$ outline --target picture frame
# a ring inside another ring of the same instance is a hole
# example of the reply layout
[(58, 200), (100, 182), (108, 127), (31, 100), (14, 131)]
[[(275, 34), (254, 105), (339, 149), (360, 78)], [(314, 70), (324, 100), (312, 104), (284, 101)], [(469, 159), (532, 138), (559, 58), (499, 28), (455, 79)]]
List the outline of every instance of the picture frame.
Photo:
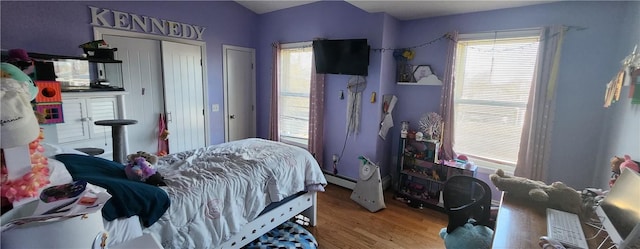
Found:
[(414, 68), (412, 76), (413, 76), (413, 82), (418, 82), (421, 80), (420, 79), (428, 77), (428, 76), (433, 74), (433, 72), (430, 66), (431, 65), (418, 65), (414, 67)]

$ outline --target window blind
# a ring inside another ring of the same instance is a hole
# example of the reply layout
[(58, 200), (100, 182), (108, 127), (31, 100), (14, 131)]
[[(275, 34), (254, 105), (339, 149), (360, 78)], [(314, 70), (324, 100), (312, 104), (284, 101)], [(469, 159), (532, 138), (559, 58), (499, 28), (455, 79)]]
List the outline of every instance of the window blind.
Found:
[(297, 145), (306, 148), (308, 145), (309, 125), (310, 91), (312, 56), (312, 46), (303, 46), (301, 47), (285, 48), (281, 49), (279, 83), (279, 127), (280, 141), (287, 143)]
[(525, 113), (530, 90), (532, 84), (538, 52), (539, 36), (534, 36), (509, 38), (464, 40), (457, 43), (455, 71), (454, 106), (454, 151), (459, 154), (464, 154), (473, 158), (510, 167), (516, 166)]

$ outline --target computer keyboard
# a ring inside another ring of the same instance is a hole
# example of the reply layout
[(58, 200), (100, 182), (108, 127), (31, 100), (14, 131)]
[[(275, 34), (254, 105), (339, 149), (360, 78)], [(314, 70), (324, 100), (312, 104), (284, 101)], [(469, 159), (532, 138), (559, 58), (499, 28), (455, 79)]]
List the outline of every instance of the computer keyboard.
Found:
[(588, 249), (588, 245), (586, 241), (579, 217), (575, 214), (554, 209), (546, 208), (547, 218), (547, 236), (552, 239), (554, 239), (566, 246), (572, 248), (577, 248)]

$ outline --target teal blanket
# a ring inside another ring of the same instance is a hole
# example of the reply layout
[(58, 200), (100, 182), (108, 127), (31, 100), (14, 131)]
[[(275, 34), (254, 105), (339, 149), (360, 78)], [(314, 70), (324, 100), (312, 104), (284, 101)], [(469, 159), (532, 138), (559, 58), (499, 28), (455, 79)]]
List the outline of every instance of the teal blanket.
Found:
[(130, 180), (126, 177), (124, 170), (124, 165), (98, 157), (88, 156), (73, 154), (60, 154), (55, 156), (55, 159), (64, 163), (74, 180), (83, 180), (106, 189), (113, 196), (110, 200), (106, 202), (102, 210), (103, 217), (108, 221), (123, 217), (130, 217), (137, 214), (145, 227), (149, 227), (159, 219), (170, 206), (170, 200), (166, 192), (158, 187), (141, 182)]

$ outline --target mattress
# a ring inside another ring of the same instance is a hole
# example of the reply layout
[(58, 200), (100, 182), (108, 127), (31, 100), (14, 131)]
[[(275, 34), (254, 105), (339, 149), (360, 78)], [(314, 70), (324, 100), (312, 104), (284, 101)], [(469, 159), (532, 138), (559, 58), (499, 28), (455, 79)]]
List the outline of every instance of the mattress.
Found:
[(256, 218), (269, 204), (282, 200), (304, 190), (326, 185), (326, 181), (317, 163), (308, 151), (301, 148), (263, 139), (246, 139), (169, 155), (159, 159), (157, 169), (165, 178), (166, 187), (163, 187), (171, 198), (171, 207), (157, 222), (143, 231), (153, 235), (166, 248), (215, 248), (235, 234), (242, 230), (245, 225)]

